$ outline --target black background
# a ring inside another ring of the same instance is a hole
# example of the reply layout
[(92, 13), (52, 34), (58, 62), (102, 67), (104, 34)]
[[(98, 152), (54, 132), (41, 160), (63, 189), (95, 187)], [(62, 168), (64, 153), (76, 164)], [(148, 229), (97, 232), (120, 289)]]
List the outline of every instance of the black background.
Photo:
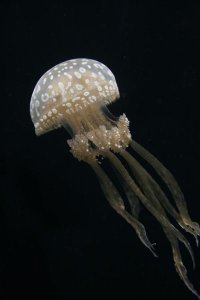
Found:
[[(94, 1), (90, 3), (73, 1), (48, 1), (34, 4), (27, 2), (5, 2), (1, 4), (2, 26), (4, 30), (2, 46), (6, 51), (2, 58), (2, 63), (5, 67), (2, 72), (5, 95), (1, 97), (1, 183), (0, 249), (2, 299), (11, 300), (14, 296), (23, 299), (80, 299), (85, 296), (90, 299), (130, 299), (140, 300), (148, 298), (159, 299), (195, 299), (180, 280), (174, 269), (170, 247), (158, 223), (147, 213), (144, 222), (151, 240), (157, 243), (156, 250), (160, 258), (155, 259), (140, 242), (128, 224), (110, 208), (100, 189), (97, 179), (87, 165), (74, 159), (70, 153), (65, 141), (69, 136), (64, 129), (54, 131), (39, 138), (35, 136), (29, 112), (29, 105), (32, 92), (37, 81), (44, 72), (58, 63), (72, 58), (83, 57), (99, 60), (109, 67), (115, 75), (121, 95), (120, 100), (109, 108), (116, 115), (126, 113), (131, 122), (130, 127), (133, 137), (158, 157), (173, 173), (182, 187), (193, 219), (200, 221), (199, 176), (199, 94), (200, 66), (199, 62), (200, 48), (200, 6), (197, 1), (183, 1), (181, 4), (175, 1), (136, 1)], [(193, 273), (187, 253), (183, 250), (184, 259), (196, 288), (200, 290), (199, 278), (200, 268), (199, 250), (191, 239), (197, 261), (197, 268)]]

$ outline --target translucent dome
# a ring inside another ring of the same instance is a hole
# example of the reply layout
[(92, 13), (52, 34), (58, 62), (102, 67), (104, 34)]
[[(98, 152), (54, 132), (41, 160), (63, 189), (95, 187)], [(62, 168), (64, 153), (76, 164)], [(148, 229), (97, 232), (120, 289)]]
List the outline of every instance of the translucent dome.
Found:
[(66, 123), (69, 118), (69, 115), (74, 114), (88, 108), (88, 106), (97, 105), (108, 104), (119, 97), (119, 93), (115, 78), (112, 72), (104, 64), (91, 59), (79, 58), (66, 61), (55, 66), (46, 72), (38, 81), (33, 92), (30, 105), (30, 109), (31, 117), (35, 127), (36, 134), (41, 135), (53, 129), (61, 126), (64, 118)]

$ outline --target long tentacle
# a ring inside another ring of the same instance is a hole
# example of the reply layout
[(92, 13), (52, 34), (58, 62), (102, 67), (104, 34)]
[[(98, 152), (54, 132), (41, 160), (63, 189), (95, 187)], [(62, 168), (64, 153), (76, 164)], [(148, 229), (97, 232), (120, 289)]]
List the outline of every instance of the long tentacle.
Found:
[(124, 182), (122, 186), (123, 188), (129, 203), (131, 211), (131, 214), (138, 219), (139, 217), (140, 212), (141, 208), (140, 202), (138, 198), (132, 191), (126, 183)]
[[(161, 222), (161, 225), (171, 245), (176, 270), (183, 281), (190, 291), (194, 294), (200, 299), (200, 296), (190, 281), (187, 275), (187, 270), (183, 263), (179, 247), (178, 241), (182, 241), (190, 253), (193, 262), (193, 266), (195, 266), (195, 263), (191, 247), (187, 240), (184, 237), (178, 230), (174, 228), (172, 224), (170, 225), (172, 226), (166, 226), (166, 223)], [(146, 188), (144, 188), (145, 181), (144, 183), (143, 178), (142, 176), (146, 173), (138, 174), (137, 170), (138, 171), (142, 171), (144, 170), (141, 166), (136, 164), (136, 166), (134, 170), (134, 175), (136, 175), (138, 181), (144, 189), (143, 194), (144, 192), (144, 197), (146, 196), (152, 205), (158, 209), (163, 218), (167, 219), (166, 213), (165, 212), (163, 208), (153, 192), (147, 182)], [(115, 162), (116, 164), (117, 162), (118, 167), (123, 169), (123, 175), (124, 173), (124, 168), (120, 161), (112, 154), (110, 155), (109, 155), (112, 162), (115, 161), (114, 165), (116, 166)], [(119, 172), (121, 170), (117, 168)], [(175, 229), (175, 231), (173, 230), (171, 229)], [(120, 155), (124, 156), (123, 154)]]
[(160, 210), (151, 203), (148, 198), (144, 195), (140, 189), (129, 174), (126, 169), (121, 162), (115, 155), (110, 152), (106, 154), (108, 158), (115, 167), (121, 176), (121, 178), (125, 181), (140, 200), (142, 203), (163, 226), (167, 228), (176, 236), (178, 240), (184, 244), (191, 256), (193, 263), (195, 266), (193, 252), (191, 247), (188, 241), (187, 240), (179, 230), (173, 226), (170, 222), (164, 215), (160, 213)]
[(161, 162), (142, 146), (135, 141), (133, 139), (130, 144), (134, 151), (135, 151), (152, 166), (165, 183), (168, 187), (176, 203), (177, 207), (179, 210), (184, 223), (193, 230), (195, 234), (200, 235), (200, 228), (198, 223), (192, 221), (190, 217), (188, 212), (187, 205), (182, 192), (178, 184), (173, 176), (170, 172)]
[[(133, 172), (136, 177), (138, 184), (139, 182), (143, 186), (145, 195), (151, 198), (151, 199), (155, 204), (159, 206), (158, 202), (159, 201), (156, 201), (157, 196), (154, 192), (154, 188), (158, 189), (159, 194), (163, 199), (163, 195), (165, 196), (160, 188), (157, 184), (153, 179), (144, 169), (127, 151), (124, 152), (120, 154), (126, 159)], [(175, 265), (176, 270), (180, 277), (191, 292), (193, 293), (199, 298), (200, 296), (190, 281), (187, 275), (187, 270), (183, 263), (179, 247), (178, 240), (175, 236), (171, 234), (169, 230), (165, 227), (163, 227), (163, 229), (171, 245), (172, 249), (173, 257)], [(151, 185), (148, 184), (148, 180), (146, 179), (151, 179), (153, 180), (153, 190), (151, 190)], [(175, 215), (173, 212), (173, 215), (176, 219), (178, 214), (175, 210)], [(162, 215), (166, 213), (159, 207), (160, 211), (162, 211)], [(169, 207), (171, 210), (171, 203)], [(187, 226), (186, 229), (187, 231)]]
[(182, 261), (182, 259), (179, 247), (178, 240), (169, 232), (165, 229), (165, 232), (168, 237), (169, 242), (170, 241), (172, 248), (173, 257), (176, 270), (182, 280), (190, 291), (199, 299), (200, 299), (200, 295), (196, 290), (193, 285), (190, 281), (187, 275), (187, 270)]
[(121, 156), (127, 161), (131, 169), (131, 170), (137, 181), (140, 185), (140, 188), (146, 189), (148, 193), (149, 194), (154, 193), (155, 196), (161, 204), (166, 210), (178, 223), (184, 230), (188, 232), (194, 236), (197, 244), (198, 244), (198, 235), (189, 227), (184, 223), (179, 213), (173, 206), (170, 202), (168, 198), (157, 183), (152, 177), (141, 165), (135, 158), (126, 151), (122, 151), (124, 152), (121, 152)]
[(121, 178), (119, 174), (114, 167), (113, 170), (117, 176), (120, 182), (125, 194), (128, 201), (131, 212), (131, 215), (135, 217), (137, 219), (139, 219), (139, 217), (141, 209), (141, 204), (139, 199), (136, 195), (130, 188), (128, 184), (124, 181), (123, 183), (121, 180)]
[(153, 244), (151, 244), (147, 236), (145, 228), (142, 223), (141, 223), (134, 217), (125, 210), (124, 202), (123, 201), (118, 191), (115, 187), (114, 185), (107, 175), (103, 170), (98, 164), (98, 163), (93, 161), (92, 163), (91, 161), (87, 163), (90, 165), (97, 175), (102, 189), (107, 199), (110, 204), (118, 214), (119, 214), (134, 228), (138, 236), (141, 241), (152, 253), (155, 257), (157, 257), (156, 253), (155, 253), (153, 248)]

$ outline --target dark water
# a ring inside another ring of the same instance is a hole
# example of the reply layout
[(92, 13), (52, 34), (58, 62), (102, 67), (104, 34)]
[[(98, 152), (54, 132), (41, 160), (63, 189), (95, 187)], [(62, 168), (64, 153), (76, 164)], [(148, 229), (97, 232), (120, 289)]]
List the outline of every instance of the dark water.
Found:
[[(42, 4), (5, 4), (1, 4), (1, 10), (5, 40), (2, 46), (6, 51), (1, 61), (5, 66), (3, 85), (7, 94), (1, 98), (1, 141), (1, 202), (0, 232), (1, 244), (0, 251), (3, 299), (10, 300), (14, 295), (22, 299), (80, 299), (85, 296), (90, 299), (128, 299), (130, 294), (131, 299), (141, 300), (146, 298), (161, 299), (195, 299), (180, 280), (174, 269), (170, 247), (157, 222), (143, 210), (144, 220), (151, 240), (157, 244), (156, 248), (159, 258), (155, 259), (139, 241), (134, 232), (109, 206), (100, 189), (96, 178), (88, 166), (75, 160), (69, 152), (65, 142), (69, 135), (63, 130), (55, 131), (39, 138), (35, 136), (29, 113), (29, 105), (32, 92), (37, 81), (45, 71), (58, 63), (72, 58), (85, 57), (99, 60), (109, 67), (115, 74), (121, 95), (120, 100), (109, 108), (117, 116), (124, 112), (131, 121), (130, 128), (134, 138), (158, 157), (174, 174), (181, 186), (187, 200), (192, 219), (200, 222), (199, 177), (199, 141), (200, 23), (199, 19), (200, 5), (190, 1), (180, 6), (175, 0), (171, 6), (166, 0), (153, 5), (148, 1), (139, 4), (134, 1), (101, 1), (90, 4), (64, 1), (55, 2), (47, 1)], [(200, 268), (199, 249), (195, 248), (194, 241), (190, 238), (197, 261), (197, 269), (192, 273), (191, 263), (187, 254), (183, 248), (183, 256), (192, 280), (199, 291)]]

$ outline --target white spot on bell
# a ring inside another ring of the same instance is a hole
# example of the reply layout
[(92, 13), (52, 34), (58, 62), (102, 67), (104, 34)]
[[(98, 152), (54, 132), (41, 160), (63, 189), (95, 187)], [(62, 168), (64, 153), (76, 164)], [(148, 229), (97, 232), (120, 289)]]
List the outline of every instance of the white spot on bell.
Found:
[(48, 101), (49, 97), (49, 94), (47, 93), (45, 93), (41, 95), (41, 100), (44, 102)]
[(99, 75), (102, 80), (104, 80), (105, 79), (104, 75), (100, 72), (98, 72)]
[(79, 70), (81, 73), (85, 73), (86, 71), (86, 69), (82, 67), (80, 67)]
[(91, 75), (93, 78), (97, 78), (97, 75), (93, 72), (92, 71)]
[(70, 79), (72, 79), (72, 75), (66, 72), (64, 72), (64, 75), (68, 77)]
[(40, 103), (37, 99), (35, 102), (35, 110), (38, 118), (40, 115), (40, 114), (38, 110), (38, 109), (40, 105)]
[(102, 87), (100, 86), (97, 87), (98, 91), (102, 91)]
[(74, 72), (74, 75), (79, 79), (82, 77), (80, 73), (78, 72)]
[(79, 98), (81, 97), (74, 97), (73, 99), (72, 97), (72, 102), (74, 102), (81, 99)]
[(65, 87), (63, 83), (64, 82), (58, 82), (58, 85), (62, 92), (63, 91), (64, 92)]
[(40, 93), (39, 92), (41, 88), (40, 87), (40, 85), (38, 85), (36, 91), (36, 93)]
[(94, 63), (94, 66), (97, 68), (101, 68), (102, 69), (103, 68), (100, 64), (96, 63)]
[(53, 114), (57, 114), (57, 109), (53, 108), (52, 110)]
[(111, 71), (109, 70), (107, 70), (107, 74), (112, 77), (113, 77), (113, 75)]
[(83, 89), (83, 85), (79, 84), (76, 84), (76, 89), (80, 91), (81, 90)]

